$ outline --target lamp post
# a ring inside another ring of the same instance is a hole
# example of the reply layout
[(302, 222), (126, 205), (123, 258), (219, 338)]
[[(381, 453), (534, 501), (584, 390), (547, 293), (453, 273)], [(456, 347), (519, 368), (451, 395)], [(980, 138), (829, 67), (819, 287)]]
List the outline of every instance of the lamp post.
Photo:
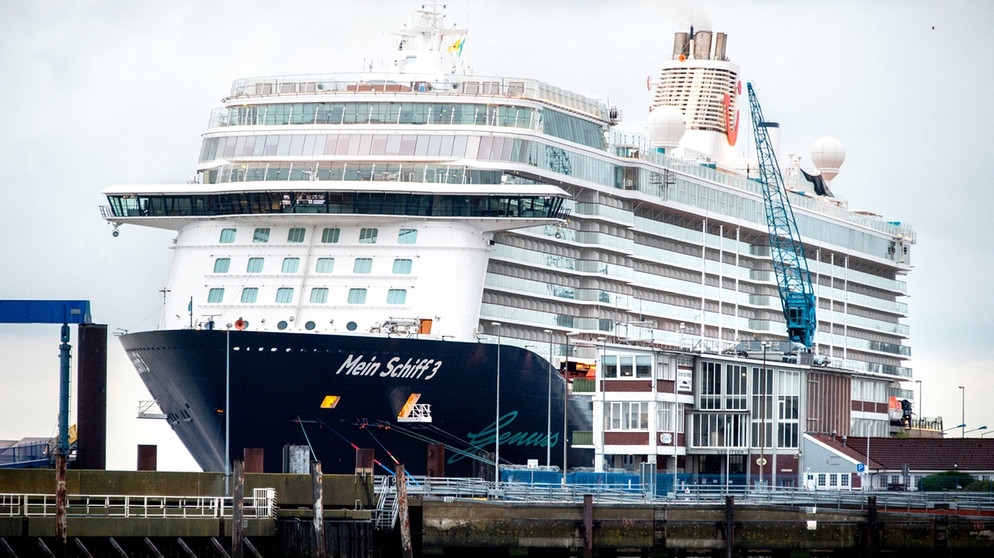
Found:
[(944, 434), (947, 432), (954, 430), (958, 428), (965, 428), (966, 424), (965, 423), (961, 423), (961, 424), (955, 426), (947, 429), (942, 430), (942, 434)]
[(491, 325), (495, 327), (497, 331), (497, 348), (496, 371), (496, 404), (495, 437), (495, 483), (499, 489), (500, 479), (499, 464), (500, 458), (499, 454), (500, 444), (500, 376), (501, 354), (501, 345), (502, 323), (493, 321)]
[(766, 370), (767, 364), (767, 344), (764, 340), (762, 343), (762, 369), (759, 377), (761, 390), (759, 400), (760, 405), (761, 421), (760, 435), (761, 447), (760, 458), (757, 460), (759, 465), (759, 478), (760, 486), (765, 486), (764, 473), (764, 466), (766, 462), (765, 455), (766, 410), (766, 391), (768, 388), (766, 380), (767, 374)]
[(966, 433), (970, 433), (982, 430), (987, 430), (988, 428), (988, 426), (987, 425), (983, 425), (979, 427), (965, 432)]
[(990, 434), (994, 434), (994, 430), (990, 430), (992, 431), (985, 432), (980, 435), (981, 438), (985, 436)]
[(225, 496), (229, 496), (230, 486), (230, 407), (230, 333), (232, 325), (227, 323), (226, 334), (226, 359), (225, 382), (225, 405), (224, 409), (225, 425), (225, 461), (224, 465), (225, 483)]
[[(605, 428), (604, 411), (606, 407), (604, 400), (603, 394), (597, 387), (594, 392), (600, 394), (594, 398), (600, 397), (601, 403), (601, 408), (600, 433), (601, 469), (605, 469), (607, 463), (605, 447)], [(596, 367), (595, 382), (602, 378), (603, 364), (606, 352), (606, 337), (601, 336), (597, 338), (601, 345), (600, 355)], [(596, 452), (595, 448), (595, 471), (597, 471)], [(598, 427), (595, 421), (594, 429), (596, 430)]]
[(566, 484), (568, 441), (567, 437), (568, 427), (568, 418), (569, 382), (568, 378), (569, 372), (569, 363), (570, 349), (569, 340), (570, 336), (576, 335), (579, 333), (574, 331), (565, 333), (565, 349), (566, 353), (565, 358), (564, 378), (565, 382), (564, 392), (563, 415), (563, 470), (562, 485)]
[(553, 375), (552, 358), (553, 341), (551, 329), (544, 329), (543, 332), (549, 335), (549, 357), (548, 361), (549, 365), (548, 376), (548, 389), (547, 412), (547, 429), (546, 450), (547, 448), (546, 463), (547, 468), (551, 465), (551, 402), (552, 380)]
[(959, 386), (961, 393), (961, 438), (965, 437), (965, 386)]

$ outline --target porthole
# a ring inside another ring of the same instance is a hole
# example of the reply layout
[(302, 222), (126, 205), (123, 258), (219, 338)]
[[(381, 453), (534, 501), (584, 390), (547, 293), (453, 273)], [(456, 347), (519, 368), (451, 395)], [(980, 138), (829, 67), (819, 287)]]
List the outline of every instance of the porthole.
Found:
[(285, 321), (282, 321), (278, 322), (277, 327), (279, 330), (285, 330), (288, 326), (288, 322), (284, 320)]
[(309, 330), (314, 330), (317, 324), (313, 321), (309, 321), (305, 323), (305, 329), (311, 331)]
[(357, 323), (353, 321), (351, 321), (347, 323), (346, 327), (348, 331), (355, 331), (358, 327)]

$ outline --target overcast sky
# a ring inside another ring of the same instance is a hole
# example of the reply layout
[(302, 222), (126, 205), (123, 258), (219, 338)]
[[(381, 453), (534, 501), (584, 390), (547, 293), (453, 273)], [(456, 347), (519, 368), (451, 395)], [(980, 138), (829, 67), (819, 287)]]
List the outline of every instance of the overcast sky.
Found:
[[(642, 130), (649, 100), (645, 82), (671, 54), (673, 34), (691, 25), (728, 33), (727, 54), (757, 88), (767, 118), (781, 122), (783, 151), (803, 154), (810, 170), (810, 145), (827, 134), (842, 140), (848, 156), (832, 189), (852, 207), (913, 225), (917, 232), (909, 284), (912, 368), (923, 386), (922, 409), (927, 416), (944, 415), (946, 427), (959, 424), (965, 394), (965, 419), (971, 428), (994, 423), (994, 407), (985, 396), (994, 386), (994, 347), (989, 339), (994, 301), (988, 282), (992, 278), (994, 188), (989, 177), (994, 137), (987, 128), (994, 84), (994, 2), (986, 1), (636, 1), (452, 1), (448, 2), (449, 21), (470, 29), (464, 52), (476, 74), (527, 77), (608, 100), (624, 111), (623, 129)], [(229, 91), (232, 79), (255, 76), (355, 71), (388, 58), (395, 44), (390, 32), (407, 22), (418, 1), (271, 1), (6, 0), (0, 13), (0, 179), (6, 203), (0, 205), (2, 279), (0, 299), (90, 299), (95, 321), (135, 332), (157, 326), (171, 255), (171, 233), (126, 226), (117, 239), (99, 215), (100, 191), (111, 184), (184, 182), (193, 174), (209, 113)], [(0, 440), (55, 434), (58, 414), (58, 326), (0, 325)], [(158, 444), (160, 470), (195, 469), (195, 464), (162, 421), (136, 420), (137, 400), (150, 398), (114, 338), (109, 345), (108, 468), (135, 469), (137, 444)]]

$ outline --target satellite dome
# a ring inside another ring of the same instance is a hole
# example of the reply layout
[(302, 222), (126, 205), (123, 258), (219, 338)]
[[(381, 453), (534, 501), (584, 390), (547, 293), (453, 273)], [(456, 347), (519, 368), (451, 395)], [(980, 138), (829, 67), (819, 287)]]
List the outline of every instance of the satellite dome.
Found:
[(682, 112), (676, 107), (663, 105), (651, 109), (646, 124), (646, 130), (654, 146), (668, 148), (677, 146), (686, 131), (686, 124)]
[(845, 149), (843, 145), (836, 137), (826, 136), (817, 140), (813, 145), (811, 149), (811, 155), (813, 163), (818, 169), (825, 180), (830, 181), (839, 174), (839, 170), (845, 159)]

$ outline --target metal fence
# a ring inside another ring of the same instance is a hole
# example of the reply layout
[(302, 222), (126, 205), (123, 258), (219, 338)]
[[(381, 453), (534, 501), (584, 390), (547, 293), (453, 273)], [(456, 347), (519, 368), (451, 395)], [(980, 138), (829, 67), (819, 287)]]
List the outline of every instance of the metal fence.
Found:
[[(232, 516), (232, 497), (191, 496), (90, 495), (67, 495), (66, 516), (129, 518), (219, 518)], [(22, 494), (0, 493), (0, 517), (55, 517), (57, 507), (56, 496), (52, 494)], [(243, 517), (261, 519), (276, 518), (276, 491), (271, 488), (253, 489), (252, 495), (244, 499)]]
[[(510, 476), (503, 471), (501, 483), (471, 478), (442, 478), (408, 477), (408, 495), (452, 501), (459, 498), (482, 499), (511, 502), (558, 503), (581, 503), (585, 495), (593, 495), (595, 503), (679, 505), (722, 502), (727, 495), (734, 495), (737, 504), (761, 504), (830, 509), (865, 509), (870, 496), (876, 497), (876, 508), (881, 511), (915, 511), (948, 510), (961, 514), (994, 512), (994, 494), (987, 492), (945, 491), (941, 492), (895, 492), (848, 490), (828, 491), (789, 487), (759, 488), (738, 484), (693, 483), (694, 475), (679, 475), (676, 482), (677, 490), (673, 490), (672, 474), (665, 483), (662, 475), (650, 475), (650, 482), (640, 482), (640, 475), (600, 473), (593, 476), (569, 473), (564, 484), (561, 475), (545, 471), (535, 471), (534, 476), (517, 470)], [(394, 483), (377, 483), (377, 490), (395, 490)], [(597, 482), (576, 482), (596, 478)]]

